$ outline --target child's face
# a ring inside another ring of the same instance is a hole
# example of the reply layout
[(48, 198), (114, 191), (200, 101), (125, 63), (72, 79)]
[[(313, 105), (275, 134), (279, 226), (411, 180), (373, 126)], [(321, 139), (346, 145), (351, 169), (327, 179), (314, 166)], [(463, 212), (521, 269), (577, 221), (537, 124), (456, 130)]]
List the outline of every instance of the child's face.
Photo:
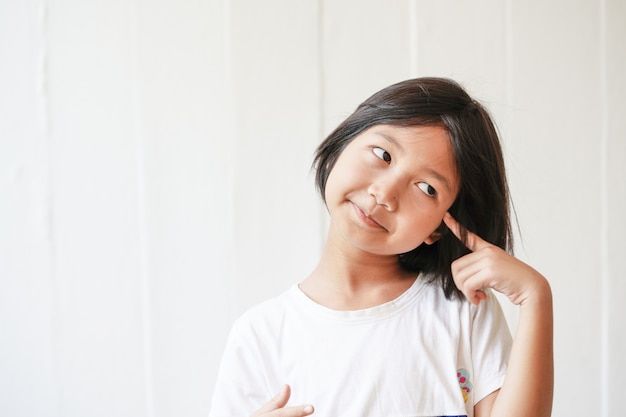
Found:
[(424, 242), (429, 244), (435, 241), (431, 236), (441, 223), (443, 216), (455, 200), (458, 189), (458, 181), (452, 149), (447, 131), (441, 127), (425, 126), (403, 127), (387, 125), (375, 125), (357, 136), (348, 144), (339, 157), (328, 177), (325, 193), (326, 201), (331, 217), (331, 225), (343, 240), (367, 252), (382, 255), (395, 255), (410, 251)]

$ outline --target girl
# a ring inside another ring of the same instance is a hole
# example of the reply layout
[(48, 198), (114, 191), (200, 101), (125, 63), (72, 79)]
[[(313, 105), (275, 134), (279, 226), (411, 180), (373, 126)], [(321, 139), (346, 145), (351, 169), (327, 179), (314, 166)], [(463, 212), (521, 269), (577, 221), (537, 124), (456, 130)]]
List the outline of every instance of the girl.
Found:
[[(315, 156), (316, 182), (331, 217), (326, 244), (317, 267), (308, 277), (278, 297), (252, 308), (235, 323), (227, 344), (212, 403), (211, 417), (257, 416), (298, 417), (313, 414), (321, 416), (529, 416), (550, 416), (553, 390), (552, 299), (549, 284), (541, 274), (510, 255), (511, 239), (508, 191), (499, 139), (487, 111), (453, 81), (436, 78), (419, 78), (392, 85), (371, 96), (320, 145)], [(502, 293), (520, 309), (518, 327), (513, 341), (492, 290)]]

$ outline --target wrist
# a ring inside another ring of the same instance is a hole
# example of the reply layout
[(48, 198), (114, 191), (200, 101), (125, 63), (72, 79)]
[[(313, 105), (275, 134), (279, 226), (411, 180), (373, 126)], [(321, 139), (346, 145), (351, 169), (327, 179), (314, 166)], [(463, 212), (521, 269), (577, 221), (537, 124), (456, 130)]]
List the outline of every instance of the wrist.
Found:
[(546, 278), (539, 274), (537, 279), (532, 286), (526, 293), (526, 297), (523, 298), (520, 303), (519, 302), (520, 307), (527, 306), (535, 306), (539, 305), (544, 306), (552, 306), (552, 293), (550, 285)]

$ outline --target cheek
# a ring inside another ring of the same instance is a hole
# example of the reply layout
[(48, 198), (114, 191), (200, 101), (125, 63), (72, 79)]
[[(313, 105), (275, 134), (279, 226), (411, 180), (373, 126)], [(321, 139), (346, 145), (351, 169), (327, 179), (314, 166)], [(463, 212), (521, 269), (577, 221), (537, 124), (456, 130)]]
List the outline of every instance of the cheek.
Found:
[(346, 193), (345, 186), (345, 177), (340, 174), (342, 173), (334, 169), (330, 174), (327, 180), (325, 189), (324, 194), (325, 200), (327, 205), (333, 205), (338, 203), (342, 199), (342, 195)]
[(334, 176), (334, 169), (328, 176), (326, 182), (324, 191), (324, 195), (325, 201), (329, 202), (333, 200), (333, 196), (336, 194), (337, 184), (337, 178), (335, 174)]
[(444, 210), (434, 210), (432, 211), (423, 211), (417, 215), (412, 217), (407, 229), (412, 230), (420, 230), (423, 235), (419, 238), (425, 238), (429, 236), (434, 232), (441, 226), (445, 212)]
[(337, 193), (346, 193), (357, 187), (364, 182), (365, 173), (363, 170), (355, 169), (344, 164), (337, 163), (328, 176), (325, 189), (325, 196), (327, 199), (337, 195)]
[(434, 233), (438, 231), (441, 227), (443, 220), (443, 215), (440, 217), (438, 217), (429, 222), (427, 229), (428, 231), (428, 236), (430, 236)]

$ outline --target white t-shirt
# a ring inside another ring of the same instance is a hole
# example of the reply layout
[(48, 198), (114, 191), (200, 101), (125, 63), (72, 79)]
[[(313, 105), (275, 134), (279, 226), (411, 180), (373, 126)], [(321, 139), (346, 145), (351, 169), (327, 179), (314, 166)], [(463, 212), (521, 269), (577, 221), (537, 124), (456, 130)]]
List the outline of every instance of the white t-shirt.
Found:
[(396, 299), (381, 305), (357, 311), (335, 311), (315, 303), (295, 285), (278, 297), (252, 308), (235, 322), (228, 340), (212, 400), (211, 417), (248, 417), (277, 394), (284, 384), (290, 384), (292, 394), (288, 405), (312, 404), (315, 408), (314, 416), (324, 417), (459, 416), (473, 416), (473, 405), (502, 386), (511, 345), (511, 336), (497, 299), (487, 290), (488, 298), (477, 307), (466, 301), (446, 300), (441, 289), (418, 278), (410, 288)]

